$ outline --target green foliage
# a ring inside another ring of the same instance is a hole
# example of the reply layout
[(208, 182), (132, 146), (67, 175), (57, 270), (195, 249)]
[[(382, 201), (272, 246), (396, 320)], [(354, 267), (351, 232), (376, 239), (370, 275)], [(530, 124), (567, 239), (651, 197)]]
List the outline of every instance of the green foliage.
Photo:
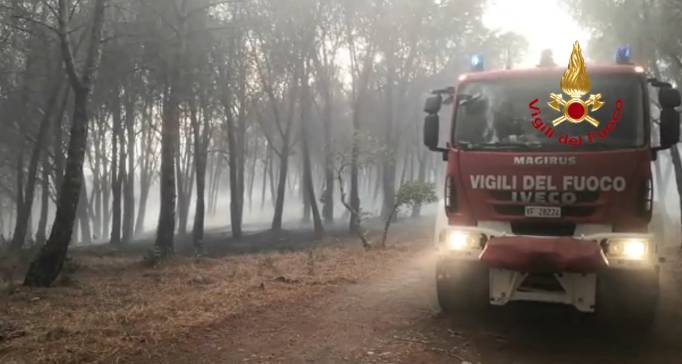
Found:
[(418, 181), (414, 181), (403, 184), (397, 192), (394, 205), (392, 211), (385, 221), (384, 230), (380, 244), (381, 247), (385, 247), (389, 228), (395, 217), (399, 212), (402, 207), (413, 207), (419, 205), (436, 202), (437, 198), (435, 191), (435, 185), (431, 183), (427, 183)]
[(398, 191), (396, 197), (396, 205), (398, 209), (405, 206), (413, 207), (417, 205), (432, 203), (437, 201), (437, 197), (435, 191), (435, 185), (432, 183), (427, 183), (416, 181), (403, 184)]

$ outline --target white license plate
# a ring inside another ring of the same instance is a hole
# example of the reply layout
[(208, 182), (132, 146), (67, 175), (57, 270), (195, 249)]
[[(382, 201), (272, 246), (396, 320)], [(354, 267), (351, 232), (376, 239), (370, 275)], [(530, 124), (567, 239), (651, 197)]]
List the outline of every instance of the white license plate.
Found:
[(561, 208), (559, 207), (530, 206), (525, 206), (525, 217), (548, 218), (561, 218)]

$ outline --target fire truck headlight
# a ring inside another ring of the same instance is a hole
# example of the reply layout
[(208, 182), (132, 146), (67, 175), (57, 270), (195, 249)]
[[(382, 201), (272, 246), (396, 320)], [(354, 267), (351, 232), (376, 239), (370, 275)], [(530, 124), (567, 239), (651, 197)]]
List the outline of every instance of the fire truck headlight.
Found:
[(448, 250), (453, 251), (462, 251), (480, 249), (480, 238), (478, 234), (463, 231), (453, 230), (448, 233), (446, 242)]
[(647, 239), (634, 238), (630, 239), (621, 239), (609, 241), (608, 245), (607, 254), (609, 256), (631, 260), (645, 260), (649, 255), (650, 247), (650, 243)]

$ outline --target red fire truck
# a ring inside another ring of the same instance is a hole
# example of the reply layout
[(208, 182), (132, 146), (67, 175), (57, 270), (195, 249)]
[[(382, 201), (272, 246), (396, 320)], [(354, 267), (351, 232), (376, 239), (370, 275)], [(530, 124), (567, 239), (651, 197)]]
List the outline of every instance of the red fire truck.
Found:
[[(675, 108), (680, 106), (680, 93), (669, 84), (647, 77), (643, 68), (630, 63), (628, 59), (619, 59), (616, 65), (587, 65), (593, 95), (602, 105), (583, 99), (580, 106), (570, 106), (573, 101), (563, 102), (565, 123), (557, 110), (562, 78), (568, 69), (554, 66), (520, 70), (483, 71), (481, 64), (475, 64), (475, 71), (461, 76), (455, 87), (435, 91), (425, 104), (424, 144), (431, 150), (441, 153), (447, 164), (444, 201), (445, 213), (436, 228), (436, 243), (439, 253), (436, 271), (438, 300), (443, 310), (448, 311), (483, 303), (501, 306), (513, 301), (532, 301), (572, 305), (580, 312), (594, 312), (611, 305), (644, 313), (653, 311), (658, 299), (659, 247), (661, 238), (650, 228), (654, 199), (654, 186), (651, 169), (659, 153), (678, 143), (680, 136), (680, 117)], [(444, 104), (452, 105), (453, 111), (446, 147), (440, 147), (439, 112)], [(588, 114), (595, 122), (578, 122)]]

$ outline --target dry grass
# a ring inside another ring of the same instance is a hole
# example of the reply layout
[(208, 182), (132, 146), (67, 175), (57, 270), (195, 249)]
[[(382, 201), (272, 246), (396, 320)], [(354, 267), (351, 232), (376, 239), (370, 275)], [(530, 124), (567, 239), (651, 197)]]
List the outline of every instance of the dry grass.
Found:
[(411, 254), (407, 248), (367, 252), (355, 247), (357, 242), (349, 242), (347, 248), (319, 248), (309, 252), (282, 253), (221, 258), (177, 258), (153, 269), (144, 267), (139, 257), (75, 257), (71, 263), (73, 272), (64, 276), (55, 288), (47, 289), (20, 288), (13, 295), (0, 297), (0, 363), (100, 363), (123, 362), (126, 355), (151, 353), (157, 344), (182, 337), (196, 330), (220, 323), (236, 315), (249, 314), (252, 310), (317, 294), (330, 286), (353, 283), (381, 270), (384, 265), (400, 259), (405, 259)]

